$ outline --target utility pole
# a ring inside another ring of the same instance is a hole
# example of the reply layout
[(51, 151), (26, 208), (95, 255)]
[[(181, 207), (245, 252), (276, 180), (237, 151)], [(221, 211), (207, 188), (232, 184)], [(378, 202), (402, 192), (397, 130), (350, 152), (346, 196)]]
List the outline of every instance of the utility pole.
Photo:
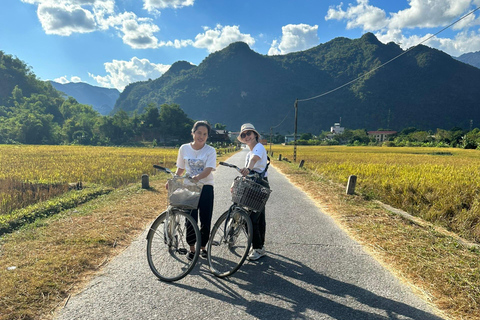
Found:
[(295, 110), (295, 114), (294, 129), (294, 146), (293, 159), (295, 163), (296, 161), (296, 150), (297, 132), (297, 123), (298, 105), (298, 99), (296, 99), (294, 106)]

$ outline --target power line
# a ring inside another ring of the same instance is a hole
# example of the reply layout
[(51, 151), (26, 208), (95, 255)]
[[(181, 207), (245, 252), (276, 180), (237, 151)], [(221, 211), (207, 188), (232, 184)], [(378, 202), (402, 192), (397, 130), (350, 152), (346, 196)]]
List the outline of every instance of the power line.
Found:
[(365, 77), (371, 73), (386, 65), (402, 56), (410, 51), (416, 47), (428, 41), (432, 38), (464, 19), (480, 9), (478, 6), (477, 8), (468, 13), (449, 25), (432, 35), (427, 38), (416, 45), (411, 47), (402, 53), (393, 58), (379, 66), (358, 77), (357, 78), (346, 83), (336, 88), (322, 94), (312, 97), (304, 99), (296, 99), (301, 102), (312, 100), (327, 95), (347, 86)]
[(281, 125), (287, 118), (290, 112), (289, 110), (284, 118), (278, 125), (270, 127), (270, 129), (276, 128), (277, 127)]
[(272, 129), (277, 127), (281, 125), (287, 118), (290, 112), (290, 111), (288, 112), (287, 113), (284, 118), (278, 125), (270, 127), (270, 153), (271, 153), (272, 137)]
[(432, 35), (427, 38), (416, 45), (408, 49), (395, 57), (375, 68), (369, 71), (353, 80), (350, 81), (334, 89), (319, 95), (310, 98), (302, 99), (296, 99), (294, 104), (295, 112), (294, 146), (293, 157), (294, 162), (296, 162), (296, 147), (297, 125), (297, 120), (298, 102), (308, 101), (319, 98), (334, 92), (351, 84), (365, 77), (371, 73), (388, 64), (402, 56), (410, 51), (417, 46), (426, 42), (437, 35), (442, 32), (469, 16), (475, 12), (480, 9), (480, 7), (476, 8), (449, 25)]

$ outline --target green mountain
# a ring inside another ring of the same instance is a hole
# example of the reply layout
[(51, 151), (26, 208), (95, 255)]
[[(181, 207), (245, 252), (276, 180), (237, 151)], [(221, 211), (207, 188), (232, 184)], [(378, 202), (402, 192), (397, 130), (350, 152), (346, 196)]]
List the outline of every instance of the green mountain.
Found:
[(76, 99), (80, 103), (92, 106), (94, 110), (98, 111), (101, 115), (107, 115), (111, 112), (120, 93), (117, 89), (113, 89), (94, 86), (84, 83), (69, 83), (63, 84), (52, 81), (50, 82), (54, 88)]
[(480, 68), (480, 51), (476, 51), (478, 52), (472, 52), (464, 54), (456, 58), (458, 60), (465, 63), (469, 64), (478, 68)]
[[(273, 127), (275, 132), (294, 132), (294, 103), (298, 98), (298, 131), (316, 133), (326, 130), (341, 118), (343, 126), (353, 129), (364, 128), (368, 130), (385, 129), (400, 130), (407, 127), (426, 129), (461, 127), (468, 128), (471, 120), (480, 122), (480, 89), (480, 70), (474, 67), (455, 60), (444, 52), (420, 45), (407, 52), (394, 43), (381, 44), (371, 32), (358, 39), (337, 38), (308, 50), (279, 56), (264, 56), (253, 51), (244, 43), (234, 43), (222, 50), (211, 54), (196, 67), (183, 60), (173, 64), (169, 71), (157, 79), (130, 84), (120, 95), (113, 112), (120, 110), (141, 113), (148, 104), (177, 103), (192, 119), (205, 119), (213, 123), (224, 123), (229, 130), (238, 130), (243, 122), (251, 122), (262, 131), (267, 132)], [(344, 85), (359, 77), (358, 81)]]

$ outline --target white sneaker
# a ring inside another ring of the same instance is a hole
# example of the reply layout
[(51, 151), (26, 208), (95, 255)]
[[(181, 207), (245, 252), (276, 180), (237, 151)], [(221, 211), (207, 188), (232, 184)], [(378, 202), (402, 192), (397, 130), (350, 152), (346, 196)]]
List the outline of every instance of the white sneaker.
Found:
[(247, 258), (249, 259), (247, 260), (253, 261), (257, 260), (266, 255), (266, 252), (264, 247), (260, 248), (262, 249), (252, 249), (250, 253)]

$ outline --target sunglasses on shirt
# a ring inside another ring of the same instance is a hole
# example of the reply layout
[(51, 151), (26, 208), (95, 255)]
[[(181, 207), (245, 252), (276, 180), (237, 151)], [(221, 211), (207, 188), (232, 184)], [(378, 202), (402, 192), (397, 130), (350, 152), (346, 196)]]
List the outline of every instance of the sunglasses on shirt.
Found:
[(246, 137), (246, 136), (250, 136), (251, 135), (253, 131), (247, 131), (243, 133), (242, 132), (241, 137), (242, 139)]

